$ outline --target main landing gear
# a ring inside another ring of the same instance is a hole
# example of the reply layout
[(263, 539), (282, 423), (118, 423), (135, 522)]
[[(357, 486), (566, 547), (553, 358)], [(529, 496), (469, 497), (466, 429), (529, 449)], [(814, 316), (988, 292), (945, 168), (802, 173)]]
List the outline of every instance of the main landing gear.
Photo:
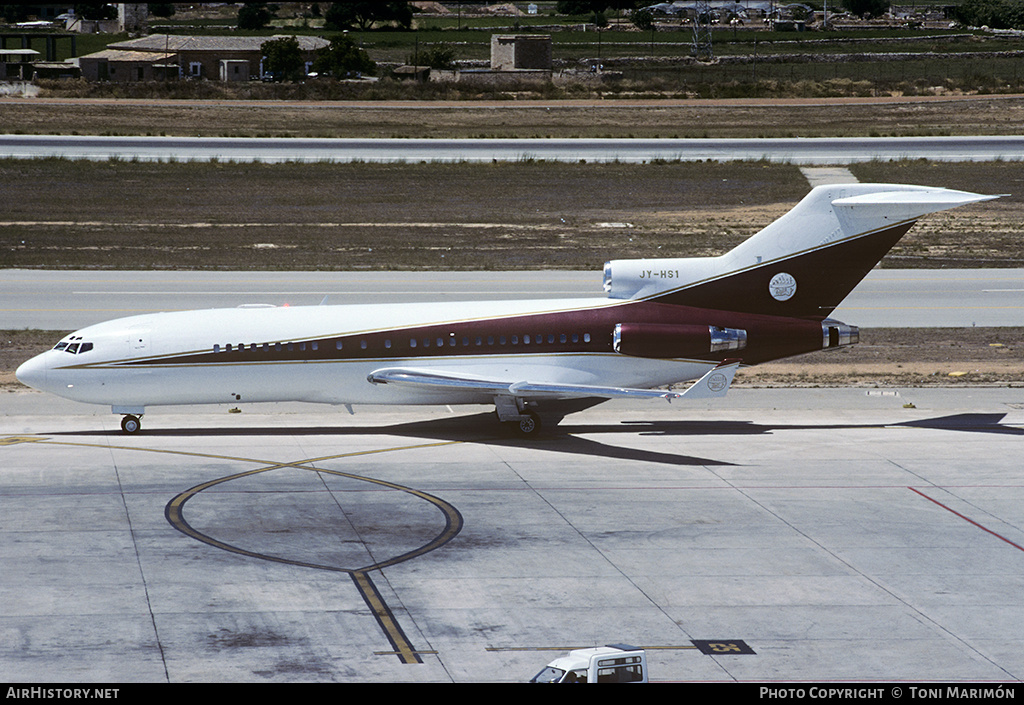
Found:
[(499, 395), (495, 397), (495, 412), (499, 421), (505, 424), (516, 433), (523, 436), (535, 437), (541, 432), (541, 422), (536, 412), (528, 408), (527, 402), (519, 398), (509, 396)]
[(127, 434), (136, 434), (141, 428), (141, 421), (139, 417), (133, 414), (124, 415), (121, 421), (121, 427), (123, 432)]
[(540, 434), (542, 427), (540, 419), (536, 413), (530, 412), (519, 419), (507, 422), (512, 429), (519, 435), (533, 437)]

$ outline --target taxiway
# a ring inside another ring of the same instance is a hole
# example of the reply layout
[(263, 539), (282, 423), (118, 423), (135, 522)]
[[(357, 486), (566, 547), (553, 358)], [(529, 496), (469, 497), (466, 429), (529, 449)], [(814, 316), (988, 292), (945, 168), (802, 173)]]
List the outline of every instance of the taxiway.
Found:
[[(10, 682), (523, 681), (564, 648), (626, 641), (649, 647), (651, 680), (699, 682), (886, 681), (1005, 682), (1024, 679), (1024, 489), (1019, 460), (1024, 434), (1024, 389), (806, 390), (736, 390), (720, 402), (687, 406), (617, 401), (568, 417), (554, 436), (528, 442), (502, 434), (488, 413), (434, 407), (346, 411), (303, 405), (153, 409), (144, 435), (124, 437), (108, 411), (29, 392), (5, 394), (0, 419), (0, 557), (5, 569), (0, 588), (0, 679)], [(745, 644), (752, 653), (698, 651), (698, 640)]]

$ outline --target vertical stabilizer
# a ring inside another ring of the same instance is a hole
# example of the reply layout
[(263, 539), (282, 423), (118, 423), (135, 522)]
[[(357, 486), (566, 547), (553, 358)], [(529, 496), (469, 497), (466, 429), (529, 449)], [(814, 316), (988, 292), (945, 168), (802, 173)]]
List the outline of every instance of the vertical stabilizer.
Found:
[[(606, 267), (606, 287), (613, 298), (652, 298), (665, 303), (742, 312), (825, 319), (922, 215), (998, 197), (932, 187), (883, 184), (840, 184), (815, 187), (795, 208), (721, 257), (610, 262)], [(672, 277), (656, 275), (668, 271)]]

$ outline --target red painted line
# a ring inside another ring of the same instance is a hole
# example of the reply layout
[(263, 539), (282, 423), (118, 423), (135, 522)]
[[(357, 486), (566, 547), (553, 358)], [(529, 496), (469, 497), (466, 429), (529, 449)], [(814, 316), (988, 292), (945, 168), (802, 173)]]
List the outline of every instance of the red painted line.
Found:
[(1007, 543), (1019, 550), (1024, 551), (1024, 547), (989, 529), (975, 521), (940, 502), (930, 497), (919, 490), (912, 487), (907, 488), (948, 511), (978, 528)]

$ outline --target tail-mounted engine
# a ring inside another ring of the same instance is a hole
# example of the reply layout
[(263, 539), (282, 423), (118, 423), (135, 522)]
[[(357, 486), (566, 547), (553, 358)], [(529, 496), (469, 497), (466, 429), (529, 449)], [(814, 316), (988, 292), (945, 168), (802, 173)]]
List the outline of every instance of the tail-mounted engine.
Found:
[(822, 323), (822, 348), (827, 349), (841, 347), (859, 343), (859, 327), (843, 323), (833, 319), (825, 319)]
[(715, 258), (671, 258), (663, 259), (614, 260), (605, 263), (603, 281), (603, 287), (610, 298), (617, 299), (639, 298), (664, 292), (693, 283), (714, 272)]
[(706, 357), (710, 353), (741, 350), (747, 346), (746, 330), (703, 325), (685, 325), (634, 323), (620, 323), (615, 326), (613, 337), (613, 349), (620, 354), (638, 357), (663, 359), (678, 358)]

